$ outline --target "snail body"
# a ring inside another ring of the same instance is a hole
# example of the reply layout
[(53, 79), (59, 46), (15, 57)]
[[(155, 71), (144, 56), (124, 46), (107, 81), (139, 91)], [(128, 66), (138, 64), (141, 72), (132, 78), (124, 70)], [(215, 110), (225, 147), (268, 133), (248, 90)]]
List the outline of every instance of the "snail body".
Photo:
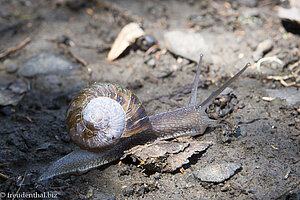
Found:
[(207, 107), (225, 88), (239, 77), (247, 68), (249, 63), (244, 68), (217, 90), (210, 95), (205, 101), (200, 104), (196, 105), (196, 97), (202, 60), (202, 55), (200, 59), (197, 72), (192, 91), (189, 105), (185, 107), (170, 111), (153, 115), (148, 117), (144, 108), (136, 95), (129, 90), (113, 84), (97, 83), (93, 84), (79, 92), (70, 103), (66, 113), (66, 122), (68, 132), (71, 138), (80, 148), (62, 158), (55, 162), (40, 176), (39, 180), (44, 180), (61, 174), (72, 173), (76, 172), (81, 173), (93, 168), (100, 166), (118, 159), (122, 156), (124, 151), (129, 149), (134, 146), (140, 144), (156, 139), (160, 140), (173, 138), (181, 136), (193, 136), (202, 134), (208, 126), (217, 122), (209, 118), (205, 112)]

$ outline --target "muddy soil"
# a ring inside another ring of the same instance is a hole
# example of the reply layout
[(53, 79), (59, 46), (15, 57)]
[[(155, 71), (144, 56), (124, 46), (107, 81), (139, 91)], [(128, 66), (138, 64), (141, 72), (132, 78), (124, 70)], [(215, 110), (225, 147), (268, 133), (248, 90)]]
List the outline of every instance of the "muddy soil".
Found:
[[(284, 97), (272, 99), (268, 90), (278, 90), (280, 94), (286, 87), (278, 81), (265, 78), (269, 74), (281, 76), (289, 74), (289, 67), (298, 62), (294, 69), (299, 68), (300, 44), (299, 36), (285, 31), (277, 14), (278, 6), (289, 7), (288, 1), (261, 1), (253, 0), (217, 1), (108, 1), (37, 1), (29, 0), (15, 1), (1, 0), (0, 13), (0, 51), (5, 52), (29, 37), (31, 42), (11, 54), (0, 58), (0, 85), (2, 90), (14, 91), (15, 96), (8, 96), (7, 104), (0, 106), (0, 186), (1, 198), (5, 199), (8, 193), (36, 193), (50, 192), (60, 199), (262, 199), (300, 199), (300, 168), (299, 143), (300, 121), (299, 83), (292, 85)], [(43, 182), (37, 182), (37, 178), (49, 164), (77, 148), (69, 138), (65, 125), (65, 111), (73, 96), (90, 82), (96, 81), (116, 83), (132, 90), (140, 99), (149, 115), (180, 107), (188, 104), (190, 91), (186, 92), (180, 89), (190, 87), (196, 71), (196, 64), (165, 50), (164, 33), (168, 31), (189, 29), (201, 33), (211, 50), (210, 55), (204, 55), (204, 66), (200, 76), (201, 86), (197, 101), (201, 102), (213, 91), (248, 62), (253, 65), (232, 86), (237, 100), (233, 112), (222, 115), (214, 115), (213, 105), (211, 113), (217, 118), (226, 120), (235, 126), (236, 130), (232, 133), (225, 124), (218, 126), (193, 140), (213, 142), (211, 146), (202, 154), (191, 158), (191, 162), (180, 170), (172, 172), (162, 172), (149, 173), (132, 161), (114, 162), (91, 170), (84, 174), (59, 176)], [(113, 62), (107, 62), (106, 57), (113, 42), (122, 27), (130, 22), (140, 22), (148, 34), (152, 34), (158, 40), (162, 53), (158, 59), (140, 50), (131, 50), (121, 58)], [(243, 166), (230, 178), (220, 183), (209, 183), (200, 181), (195, 174), (199, 169), (210, 164), (237, 162)], [(46, 69), (30, 75), (24, 71), (24, 65), (46, 61), (30, 58), (40, 55), (62, 59), (71, 65), (72, 69), (57, 71)], [(260, 58), (274, 56), (281, 60), (283, 64), (265, 63), (258, 72), (255, 57), (258, 44), (269, 39), (272, 47), (262, 54)], [(80, 58), (87, 63), (77, 62), (76, 57)], [(72, 55), (68, 53), (66, 49), (72, 50)], [(154, 59), (155, 65), (148, 60)]]

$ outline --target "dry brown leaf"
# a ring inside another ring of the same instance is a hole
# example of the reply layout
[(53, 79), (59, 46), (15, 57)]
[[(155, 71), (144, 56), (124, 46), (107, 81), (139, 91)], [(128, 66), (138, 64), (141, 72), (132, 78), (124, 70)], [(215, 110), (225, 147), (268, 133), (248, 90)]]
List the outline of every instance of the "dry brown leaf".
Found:
[(127, 157), (131, 157), (134, 162), (138, 162), (140, 167), (142, 167), (151, 171), (166, 172), (173, 172), (181, 167), (185, 164), (189, 163), (189, 158), (193, 155), (203, 152), (213, 144), (208, 141), (200, 141), (194, 140), (190, 138), (185, 137), (183, 138), (179, 138), (175, 141), (156, 141), (154, 142), (136, 146), (129, 150), (125, 152), (124, 156), (120, 159), (123, 159)]
[(130, 44), (136, 41), (136, 39), (144, 35), (145, 35), (145, 33), (137, 23), (130, 23), (125, 26), (122, 29), (115, 40), (109, 53), (108, 54), (107, 59), (108, 61), (112, 61), (121, 55), (128, 46), (130, 46)]

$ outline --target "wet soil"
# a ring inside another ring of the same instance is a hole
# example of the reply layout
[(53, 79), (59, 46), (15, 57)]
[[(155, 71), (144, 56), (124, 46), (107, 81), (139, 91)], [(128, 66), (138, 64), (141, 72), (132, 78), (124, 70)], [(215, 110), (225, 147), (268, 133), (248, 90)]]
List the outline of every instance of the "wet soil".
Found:
[[(285, 100), (277, 98), (271, 101), (264, 101), (263, 97), (268, 96), (267, 89), (282, 89), (286, 88), (278, 81), (265, 79), (264, 69), (270, 67), (272, 75), (280, 75), (287, 73), (286, 68), (299, 60), (300, 37), (285, 31), (276, 12), (278, 6), (289, 6), (287, 1), (252, 1), (242, 0), (229, 2), (219, 1), (109, 1), (35, 1), (31, 0), (13, 1), (2, 0), (0, 8), (0, 51), (4, 52), (29, 37), (32, 41), (21, 49), (0, 60), (0, 87), (7, 88), (19, 79), (26, 84), (26, 92), (17, 105), (0, 106), (0, 192), (9, 193), (53, 192), (60, 199), (259, 199), (300, 199), (300, 169), (299, 142), (300, 136), (299, 101), (289, 105)], [(203, 70), (200, 77), (202, 83), (198, 95), (198, 102), (202, 101), (213, 91), (248, 62), (254, 63), (253, 55), (258, 44), (267, 39), (271, 39), (273, 47), (263, 56), (275, 56), (283, 60), (283, 65), (276, 68), (265, 65), (258, 74), (255, 67), (250, 67), (244, 75), (232, 85), (237, 101), (235, 109), (225, 115), (211, 115), (217, 118), (225, 120), (238, 127), (236, 132), (229, 131), (225, 125), (218, 126), (201, 136), (195, 137), (194, 140), (209, 141), (214, 144), (200, 156), (192, 157), (191, 162), (182, 169), (171, 173), (148, 173), (132, 161), (116, 162), (91, 170), (83, 175), (63, 175), (41, 183), (37, 183), (38, 176), (49, 164), (76, 149), (66, 131), (64, 113), (73, 96), (90, 82), (96, 81), (116, 83), (132, 90), (140, 99), (149, 115), (180, 107), (188, 104), (190, 91), (181, 89), (190, 87), (196, 71), (196, 64), (165, 51), (156, 62), (154, 67), (147, 62), (151, 56), (140, 50), (132, 50), (126, 55), (112, 63), (105, 61), (110, 47), (121, 28), (132, 21), (141, 22), (146, 32), (155, 36), (159, 43), (161, 50), (165, 48), (163, 35), (165, 31), (192, 29), (202, 34), (211, 48), (211, 61), (204, 60)], [(42, 52), (51, 53), (64, 59), (76, 66), (73, 70), (53, 74), (46, 72), (25, 78), (20, 71), (24, 66), (24, 62)], [(211, 163), (226, 163), (228, 162), (240, 163), (242, 167), (234, 176), (222, 183), (205, 183), (197, 179), (194, 172)], [(57, 43), (64, 43), (73, 54), (87, 62), (86, 66), (79, 62)], [(290, 86), (295, 89), (293, 95), (300, 94), (296, 86)], [(10, 70), (15, 65), (18, 71)], [(172, 73), (165, 73), (171, 69)]]

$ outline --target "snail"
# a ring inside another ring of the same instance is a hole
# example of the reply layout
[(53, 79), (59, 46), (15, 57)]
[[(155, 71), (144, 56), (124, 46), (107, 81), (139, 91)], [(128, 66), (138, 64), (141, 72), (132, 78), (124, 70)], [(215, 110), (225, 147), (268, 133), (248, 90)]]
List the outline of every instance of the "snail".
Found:
[(72, 100), (66, 112), (66, 125), (70, 137), (80, 148), (74, 151), (53, 163), (39, 178), (39, 181), (45, 180), (58, 175), (70, 173), (82, 173), (87, 171), (92, 168), (98, 167), (118, 159), (122, 156), (124, 151), (129, 149), (133, 146), (154, 140), (160, 140), (173, 138), (181, 136), (194, 136), (203, 134), (207, 127), (218, 122), (209, 118), (205, 111), (207, 107), (221, 92), (241, 75), (248, 68), (249, 62), (245, 67), (218, 89), (211, 94), (205, 101), (200, 104), (196, 104), (196, 96), (201, 68), (202, 60), (202, 55), (201, 55), (191, 94), (190, 100), (188, 105), (182, 108), (149, 116), (148, 117), (143, 106), (136, 95), (129, 90), (113, 84), (105, 83), (95, 83), (80, 91)]

